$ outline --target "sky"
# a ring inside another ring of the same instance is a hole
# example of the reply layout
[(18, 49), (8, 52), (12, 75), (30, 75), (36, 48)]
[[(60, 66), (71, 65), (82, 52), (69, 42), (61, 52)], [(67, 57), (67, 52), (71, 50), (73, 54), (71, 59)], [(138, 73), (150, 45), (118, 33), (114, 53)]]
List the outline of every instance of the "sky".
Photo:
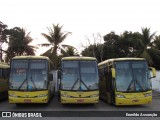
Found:
[[(31, 32), (31, 36), (34, 40), (33, 45), (47, 42), (45, 38), (40, 33), (48, 33), (47, 27), (51, 27), (53, 23), (56, 24), (63, 25), (62, 31), (72, 32), (72, 34), (68, 36), (65, 40), (63, 44), (71, 45), (75, 47), (79, 50), (82, 49), (82, 44), (85, 45), (88, 43), (86, 37), (92, 40), (93, 39), (92, 35), (98, 33), (102, 36), (112, 31), (116, 32), (116, 34), (121, 34), (126, 30), (134, 32), (141, 32), (141, 27), (146, 27), (150, 28), (151, 32), (152, 33), (157, 31), (157, 35), (160, 35), (160, 9), (159, 4), (160, 6), (160, 0), (0, 0), (0, 21), (9, 26), (7, 28), (20, 27), (27, 29), (27, 32)], [(44, 52), (48, 48), (43, 48), (38, 50), (38, 54)]]

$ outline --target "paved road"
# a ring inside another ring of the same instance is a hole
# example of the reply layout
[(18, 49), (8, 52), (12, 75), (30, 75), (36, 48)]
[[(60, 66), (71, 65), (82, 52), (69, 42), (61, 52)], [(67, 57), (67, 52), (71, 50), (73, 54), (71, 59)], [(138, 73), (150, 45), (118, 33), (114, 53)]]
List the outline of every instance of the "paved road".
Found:
[[(108, 105), (106, 102), (102, 101), (101, 100), (99, 104), (92, 105), (94, 104), (84, 105), (76, 105), (72, 104), (68, 105), (63, 105), (58, 102), (57, 97), (53, 97), (48, 105), (36, 104), (29, 104), (18, 106), (17, 106), (14, 104), (9, 104), (7, 100), (0, 101), (0, 111), (22, 111), (20, 112), (30, 111), (34, 112), (35, 111), (50, 111), (55, 113), (58, 111), (64, 112), (65, 111), (77, 111), (77, 112), (82, 111), (87, 111), (88, 116), (92, 115), (99, 112), (99, 113), (103, 111), (113, 111), (111, 114), (115, 113), (115, 111), (121, 111), (121, 113), (125, 112), (140, 111), (147, 111), (151, 113), (155, 111), (160, 111), (160, 92), (159, 94), (158, 92), (153, 94), (153, 101), (152, 103), (147, 105), (129, 106), (116, 106)], [(57, 115), (62, 117), (54, 117), (54, 120), (60, 119), (61, 120), (65, 119), (66, 120), (70, 120), (68, 119), (75, 120), (75, 119), (82, 120), (80, 119), (84, 120), (84, 117), (65, 117), (62, 115)], [(113, 119), (113, 114), (112, 117), (107, 117), (107, 120), (116, 119), (122, 120), (121, 119), (127, 120), (131, 120), (134, 118), (132, 117), (114, 117)], [(106, 120), (106, 117), (101, 116), (100, 118), (98, 117), (87, 117), (87, 120), (97, 120), (102, 119)], [(50, 118), (52, 117), (48, 117), (44, 119), (46, 120), (52, 119)], [(34, 118), (38, 120), (40, 120), (45, 118)], [(17, 118), (12, 118), (12, 120), (17, 120)], [(25, 120), (29, 120), (31, 118), (25, 118)], [(149, 120), (150, 118), (142, 117)], [(138, 120), (143, 118), (136, 118)], [(156, 120), (158, 120), (158, 118), (153, 118)], [(76, 112), (74, 113), (78, 114)], [(2, 119), (1, 117), (0, 120)], [(90, 112), (91, 111), (93, 112)], [(160, 116), (160, 113), (159, 114)], [(52, 118), (53, 120), (53, 117)]]

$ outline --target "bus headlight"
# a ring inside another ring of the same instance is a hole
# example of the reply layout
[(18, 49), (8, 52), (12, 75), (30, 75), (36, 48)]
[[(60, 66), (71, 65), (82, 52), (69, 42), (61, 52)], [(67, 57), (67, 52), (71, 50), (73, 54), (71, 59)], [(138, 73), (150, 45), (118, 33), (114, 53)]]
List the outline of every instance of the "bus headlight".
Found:
[(49, 94), (41, 94), (37, 97), (45, 97)]
[(145, 93), (144, 96), (147, 97), (152, 96), (152, 93)]
[(66, 94), (61, 94), (61, 97), (65, 97), (70, 98), (70, 96)]
[(100, 95), (98, 94), (93, 94), (95, 95), (91, 95), (90, 98), (98, 97)]
[(116, 97), (121, 98), (125, 98), (125, 96), (120, 94), (117, 94)]
[(9, 97), (17, 97), (17, 95), (13, 94), (9, 94)]

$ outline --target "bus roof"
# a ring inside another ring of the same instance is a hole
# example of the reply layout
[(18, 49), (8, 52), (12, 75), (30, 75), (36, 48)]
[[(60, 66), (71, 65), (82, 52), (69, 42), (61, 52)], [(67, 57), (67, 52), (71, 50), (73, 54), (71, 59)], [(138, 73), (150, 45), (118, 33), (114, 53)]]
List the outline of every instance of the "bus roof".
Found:
[(44, 59), (49, 60), (49, 58), (45, 56), (17, 56), (12, 58), (13, 59)]
[(129, 61), (136, 60), (134, 61), (139, 60), (147, 60), (144, 58), (115, 58), (113, 59), (109, 59), (99, 63), (98, 66), (105, 64), (109, 62), (122, 61)]
[(0, 68), (9, 68), (10, 67), (7, 63), (3, 62), (0, 62)]
[(64, 57), (63, 56), (62, 61), (65, 60), (84, 60), (93, 61), (97, 61), (97, 59), (93, 57), (89, 57), (79, 56), (74, 56), (70, 57)]

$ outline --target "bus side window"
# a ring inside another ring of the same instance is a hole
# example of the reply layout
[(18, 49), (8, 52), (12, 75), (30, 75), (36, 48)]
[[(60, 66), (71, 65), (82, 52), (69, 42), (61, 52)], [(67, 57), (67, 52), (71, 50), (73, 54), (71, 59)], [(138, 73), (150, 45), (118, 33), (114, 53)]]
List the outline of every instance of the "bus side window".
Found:
[(111, 81), (111, 84), (110, 82), (111, 88), (111, 90), (114, 91), (115, 87), (115, 80), (116, 79), (112, 78), (112, 73), (111, 68), (113, 68), (113, 65), (110, 65), (109, 67), (110, 71), (110, 75), (111, 79), (110, 77)]
[(109, 72), (108, 65), (106, 65), (106, 90), (108, 93), (109, 89), (109, 80), (110, 82)]
[(112, 88), (112, 83), (113, 79), (112, 78), (112, 74), (111, 70), (112, 66), (110, 63), (109, 66), (107, 68), (108, 73), (107, 76), (108, 81), (107, 82), (107, 87), (109, 92), (111, 92)]

